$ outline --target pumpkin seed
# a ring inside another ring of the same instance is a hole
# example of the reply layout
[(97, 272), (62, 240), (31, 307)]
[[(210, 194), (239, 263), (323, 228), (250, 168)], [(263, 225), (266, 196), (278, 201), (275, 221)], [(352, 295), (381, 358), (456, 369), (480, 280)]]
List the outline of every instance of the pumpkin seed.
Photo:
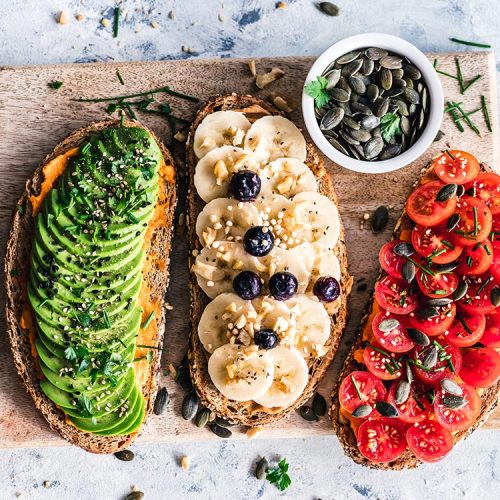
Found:
[(363, 156), (359, 152), (359, 148), (361, 148), (361, 152), (362, 154), (362, 149), (361, 145), (356, 145), (348, 144), (347, 147), (350, 152), (355, 159), (361, 160)]
[(359, 406), (352, 412), (353, 416), (357, 418), (361, 418), (369, 415), (373, 410), (373, 408), (369, 405), (363, 404)]
[(391, 70), (393, 75), (393, 78), (396, 79), (402, 79), (404, 75), (404, 70), (401, 68), (397, 68), (399, 69), (395, 69)]
[(426, 88), (423, 88), (421, 92), (421, 97), (422, 107), (423, 111), (427, 111), (428, 107), (428, 92)]
[(382, 67), (388, 69), (398, 69), (402, 68), (402, 58), (398, 56), (388, 55), (386, 56), (381, 58), (379, 62)]
[(330, 130), (336, 127), (342, 120), (344, 116), (344, 110), (338, 107), (334, 107), (325, 114), (321, 120), (320, 125), (321, 130)]
[(132, 461), (135, 457), (135, 455), (133, 451), (126, 449), (128, 450), (121, 450), (114, 453), (114, 456), (118, 459), (122, 461)]
[(352, 102), (351, 104), (353, 111), (360, 114), (367, 115), (367, 116), (372, 114), (372, 113), (371, 109), (367, 106), (359, 102)]
[(411, 125), (409, 119), (405, 116), (401, 116), (400, 122), (400, 126), (401, 130), (404, 135), (409, 136), (411, 132)]
[(393, 318), (388, 318), (384, 319), (379, 323), (378, 328), (381, 332), (386, 333), (391, 331), (396, 328), (400, 325), (400, 323), (397, 319)]
[(374, 137), (365, 143), (364, 150), (364, 155), (366, 159), (370, 160), (376, 158), (380, 153), (384, 147), (384, 143), (381, 137)]
[(363, 75), (368, 76), (373, 72), (375, 66), (374, 61), (368, 58), (363, 58), (363, 63), (361, 68), (360, 71)]
[(414, 263), (408, 260), (409, 261), (404, 262), (401, 271), (403, 278), (407, 283), (411, 283), (415, 277), (416, 273), (416, 268)]
[(491, 290), (490, 295), (490, 300), (492, 304), (496, 307), (500, 305), (500, 288), (496, 287), (495, 287)]
[(419, 80), (422, 76), (420, 71), (414, 66), (410, 64), (403, 64), (402, 67), (403, 70), (406, 75), (413, 80)]
[(414, 343), (420, 346), (427, 346), (430, 344), (430, 340), (428, 336), (419, 330), (414, 328), (407, 328), (406, 330), (409, 337)]
[(447, 231), (452, 231), (457, 225), (460, 221), (460, 216), (458, 213), (454, 213), (447, 221), (446, 226)]
[(392, 86), (392, 74), (390, 70), (385, 68), (383, 68), (380, 73), (380, 83), (383, 89), (385, 90), (389, 90)]
[(210, 423), (208, 426), (211, 431), (212, 432), (219, 437), (225, 439), (230, 438), (232, 435), (232, 431), (227, 428), (221, 426), (215, 423)]
[(360, 51), (352, 51), (337, 58), (336, 62), (341, 65), (343, 65), (351, 62), (357, 59), (361, 53)]
[(210, 410), (206, 408), (202, 408), (197, 414), (194, 421), (195, 425), (200, 428), (204, 427), (208, 422), (210, 417)]
[(180, 385), (182, 389), (186, 391), (190, 391), (193, 390), (193, 386), (191, 381), (189, 369), (187, 365), (182, 365), (178, 367), (176, 380)]
[(462, 280), (461, 280), (457, 286), (456, 290), (455, 291), (452, 295), (453, 300), (457, 301), (464, 297), (466, 294), (468, 289), (468, 285), (466, 281)]
[(428, 301), (427, 304), (434, 307), (443, 307), (451, 303), (453, 301), (449, 298), (436, 298)]
[(442, 187), (438, 192), (436, 196), (436, 201), (443, 202), (444, 202), (450, 199), (456, 194), (457, 188), (457, 184), (447, 184)]
[(426, 305), (417, 310), (417, 314), (422, 318), (427, 319), (433, 318), (439, 316), (439, 312), (436, 308), (431, 306)]
[(420, 103), (420, 97), (417, 91), (407, 86), (404, 90), (403, 95), (404, 93), (405, 98), (412, 104), (416, 104), (415, 105)]
[(474, 197), (476, 196), (476, 188), (477, 187), (473, 186), (471, 187), (465, 191), (465, 194), (469, 196)]
[(346, 130), (340, 130), (340, 135), (344, 141), (348, 144), (354, 145), (358, 145), (360, 144), (358, 140), (354, 139)]
[[(378, 233), (384, 230), (388, 222), (389, 215), (387, 207), (383, 206), (379, 206), (374, 212), (371, 219), (371, 228), (374, 233)], [(369, 143), (365, 144), (365, 148)], [(373, 140), (376, 138), (372, 139)]]
[(407, 87), (406, 81), (401, 78), (395, 78), (393, 73), (393, 86), (394, 88), (403, 89)]
[(320, 10), (320, 11), (329, 16), (338, 16), (340, 11), (339, 7), (338, 7), (334, 4), (330, 2), (321, 2), (317, 5)]
[(312, 408), (315, 414), (320, 417), (326, 415), (327, 409), (327, 404), (325, 399), (321, 394), (317, 393), (316, 393), (313, 399), (312, 406)]
[(403, 116), (407, 117), (409, 114), (408, 107), (406, 103), (400, 99), (396, 100), (396, 102), (398, 107), (398, 111), (401, 116)]
[(435, 272), (439, 274), (443, 274), (451, 272), (457, 268), (459, 264), (457, 261), (445, 264), (435, 264), (434, 267)]
[(341, 71), (337, 69), (334, 69), (324, 76), (326, 78), (328, 82), (325, 89), (329, 90), (335, 87), (339, 81), (341, 75)]
[(388, 56), (388, 52), (384, 49), (373, 47), (366, 49), (365, 52), (366, 57), (372, 60), (379, 60), (384, 57)]
[(467, 405), (468, 401), (464, 397), (451, 394), (446, 394), (448, 395), (443, 396), (442, 401), (443, 405), (447, 408), (452, 409), (458, 409), (462, 408)]
[(424, 357), (422, 363), (424, 367), (431, 369), (437, 364), (438, 358), (438, 350), (433, 346), (432, 346), (429, 351)]
[(396, 407), (390, 403), (383, 401), (378, 401), (374, 404), (376, 409), (382, 416), (387, 417), (393, 418), (399, 416), (399, 413)]
[(348, 102), (349, 100), (350, 94), (345, 90), (339, 87), (335, 87), (329, 91), (330, 96), (336, 101), (343, 102)]
[(412, 370), (410, 363), (406, 363), (405, 369), (406, 371), (407, 380), (410, 384), (413, 382), (414, 378)]
[(362, 79), (358, 76), (350, 76), (349, 78), (349, 82), (351, 89), (355, 92), (359, 94), (364, 94), (366, 91), (366, 86)]
[(336, 148), (336, 149), (347, 156), (348, 156), (348, 152), (346, 148), (337, 140), (333, 138), (328, 141)]
[(153, 410), (155, 415), (161, 415), (169, 402), (169, 396), (168, 391), (166, 387), (162, 387), (158, 392), (155, 401), (154, 406), (154, 410)]
[(186, 420), (191, 420), (196, 414), (198, 410), (199, 406), (199, 399), (194, 392), (189, 392), (184, 398), (182, 405), (182, 417)]
[(441, 140), (445, 135), (445, 133), (441, 130), (439, 130), (436, 135), (433, 142), (437, 142)]
[(311, 407), (306, 405), (299, 408), (299, 412), (302, 418), (307, 421), (318, 421), (318, 417), (315, 413)]
[[(384, 92), (384, 97), (393, 98), (400, 96), (403, 92), (403, 88), (394, 88), (394, 87)], [(390, 111), (394, 113), (394, 112), (398, 110), (398, 107), (396, 103), (391, 103), (390, 106)]]
[(394, 247), (393, 252), (397, 255), (405, 257), (409, 257), (415, 253), (413, 246), (410, 243), (406, 242), (402, 242), (400, 243), (399, 243)]
[(369, 98), (371, 102), (375, 102), (377, 99), (379, 95), (379, 90), (378, 86), (372, 83), (367, 86), (366, 94), (368, 98)]
[(388, 110), (390, 102), (388, 98), (386, 98), (382, 97), (382, 98), (378, 100), (375, 104), (374, 113), (379, 118), (386, 114)]
[(369, 131), (362, 129), (352, 129), (347, 133), (353, 138), (361, 143), (364, 143), (371, 139), (371, 135)]
[(450, 394), (457, 396), (462, 396), (463, 392), (462, 388), (454, 381), (446, 378), (441, 381), (441, 386), (443, 390)]
[(125, 498), (125, 500), (142, 500), (144, 497), (145, 496), (143, 492), (141, 491), (131, 491)]
[(371, 130), (379, 126), (380, 122), (380, 118), (375, 116), (376, 115), (368, 115), (361, 119), (360, 123), (359, 124), (363, 129), (367, 130)]
[(269, 467), (269, 463), (265, 457), (262, 457), (257, 463), (255, 471), (255, 477), (260, 480), (261, 480), (265, 479), (267, 471)]
[(358, 59), (350, 62), (344, 65), (341, 70), (342, 75), (346, 77), (353, 75), (359, 71), (363, 63), (362, 59)]
[(395, 400), (396, 404), (401, 404), (405, 403), (408, 399), (410, 394), (411, 386), (409, 382), (403, 380), (398, 383), (397, 389), (396, 387)]
[(351, 129), (358, 130), (360, 127), (360, 123), (359, 123), (351, 117), (349, 116), (344, 116), (342, 120), (342, 121), (345, 125)]
[(219, 426), (229, 428), (227, 427), (232, 427), (234, 424), (222, 418), (217, 416), (215, 419), (215, 423)]
[(414, 85), (413, 80), (407, 77), (405, 77), (403, 78), (406, 83), (406, 87), (412, 89), (414, 89)]
[(457, 187), (457, 194), (456, 192), (457, 197), (460, 197), (464, 195), (465, 191), (464, 185), (460, 184)]

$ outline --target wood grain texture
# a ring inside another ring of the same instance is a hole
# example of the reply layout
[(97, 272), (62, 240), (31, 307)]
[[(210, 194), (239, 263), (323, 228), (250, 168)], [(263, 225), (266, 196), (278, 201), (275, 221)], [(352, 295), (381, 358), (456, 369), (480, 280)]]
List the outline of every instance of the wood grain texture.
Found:
[[(233, 59), (66, 65), (8, 68), (0, 68), (0, 243), (2, 260), (12, 211), (27, 179), (41, 160), (70, 131), (107, 116), (104, 105), (73, 102), (72, 97), (101, 97), (142, 91), (170, 84), (176, 90), (196, 95), (203, 101), (213, 95), (226, 92), (251, 93), (265, 98), (272, 93), (277, 93), (295, 105), (299, 104), (302, 85), (313, 58), (307, 57), (257, 59), (258, 72), (264, 72), (276, 65), (285, 71), (285, 77), (261, 91), (256, 88), (244, 60)], [(447, 115), (443, 121), (444, 139), (434, 144), (417, 162), (396, 173), (372, 176), (350, 172), (325, 159), (340, 200), (340, 208), (345, 225), (351, 274), (367, 283), (367, 291), (357, 292), (355, 283), (349, 306), (351, 316), (341, 349), (318, 391), (328, 396), (361, 317), (378, 269), (378, 248), (389, 238), (411, 186), (421, 168), (447, 144), (469, 150), (498, 170), (500, 159), (494, 58), (486, 52), (471, 52), (459, 55), (464, 77), (467, 81), (478, 74), (484, 75), (464, 96), (460, 94), (455, 80), (442, 77), (445, 96), (451, 100), (462, 101), (466, 111), (480, 106), (479, 95), (484, 94), (489, 104), (494, 133), (487, 133), (479, 112), (474, 119), (483, 133), (481, 139), (468, 129), (461, 135)], [(185, 353), (188, 339), (188, 290), (187, 247), (183, 228), (179, 229), (174, 240), (170, 288), (166, 300), (175, 307), (167, 315), (161, 386), (166, 385), (172, 398), (162, 417), (152, 415), (138, 442), (184, 441), (216, 438), (211, 433), (182, 420), (180, 413), (183, 391), (168, 374), (167, 365), (179, 363)], [(64, 441), (51, 431), (23, 389), (14, 368), (4, 333), (0, 333), (0, 447), (29, 447), (66, 445)], [(260, 436), (267, 438), (299, 437), (333, 434), (327, 416), (312, 424), (293, 414), (289, 419), (267, 428)], [(369, 229), (360, 230), (360, 218), (382, 204), (390, 206), (390, 222), (383, 234), (373, 235)], [(141, 119), (168, 145), (172, 142), (166, 121), (157, 116), (141, 115)], [(192, 118), (197, 108), (196, 104), (161, 95), (159, 99), (170, 103), (178, 116)], [(455, 74), (453, 54), (436, 55), (440, 69)], [(182, 176), (183, 147), (174, 141), (173, 150)], [(498, 409), (486, 426), (500, 429), (500, 414)], [(52, 79), (65, 82), (60, 90), (51, 90), (46, 86)], [(290, 116), (297, 124), (303, 125), (299, 107)], [(118, 68), (126, 84), (120, 85), (115, 73)], [(245, 438), (244, 432), (234, 430), (234, 436)], [(1, 325), (5, 325), (2, 306)]]

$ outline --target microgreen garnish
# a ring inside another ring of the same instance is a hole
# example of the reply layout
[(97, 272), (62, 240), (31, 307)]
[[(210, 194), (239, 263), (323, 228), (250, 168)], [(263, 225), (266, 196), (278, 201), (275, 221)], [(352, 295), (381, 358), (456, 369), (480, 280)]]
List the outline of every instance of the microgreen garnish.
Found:
[(477, 236), (478, 226), (478, 225), (477, 207), (473, 206), (473, 217), (474, 225), (473, 234), (475, 238)]
[(25, 207), (22, 205), (18, 204), (17, 207), (17, 211), (22, 215), (26, 214), (25, 213)]
[(283, 459), (279, 461), (278, 466), (274, 468), (268, 469), (267, 473), (266, 478), (271, 484), (275, 484), (277, 488), (281, 491), (283, 491), (291, 485), (291, 479), (288, 473), (289, 465), (284, 457)]
[(109, 329), (111, 328), (111, 321), (110, 321), (108, 313), (105, 311), (102, 312), (104, 325)]
[(79, 412), (86, 416), (92, 416), (94, 413), (94, 409), (93, 404), (89, 397), (85, 394), (82, 394), (78, 397), (76, 407)]
[(116, 71), (116, 75), (121, 85), (124, 85), (125, 83), (122, 76), (118, 70)]
[[(383, 355), (390, 359), (392, 364), (396, 370), (399, 370), (401, 367), (397, 360), (392, 357), (388, 352), (373, 345), (369, 345), (374, 351), (378, 352)], [(353, 381), (353, 385), (355, 383), (354, 379)]]
[(485, 123), (486, 123), (488, 131), (492, 132), (492, 128), (488, 110), (486, 100), (484, 96), (485, 95), (481, 95), (481, 107)]
[(356, 381), (352, 375), (350, 376), (351, 382), (352, 382), (355, 389), (360, 400), (363, 400), (364, 398)]
[(53, 81), (51, 82), (50, 82), (46, 85), (50, 88), (56, 90), (62, 87), (63, 83), (62, 81)]
[(115, 7), (113, 15), (113, 36), (114, 38), (118, 37), (119, 27), (119, 20), (121, 11), (119, 7)]
[(485, 288), (493, 279), (492, 275), (491, 277), (490, 275), (481, 285), (478, 289), (476, 293), (476, 295), (479, 295)]
[(380, 120), (380, 127), (381, 133), (385, 141), (388, 142), (396, 135), (401, 135), (402, 133), (400, 126), (400, 117), (393, 113), (386, 113)]
[(153, 319), (155, 315), (155, 311), (153, 310), (148, 316), (147, 318), (141, 326), (142, 329), (145, 329), (149, 326)]
[(314, 99), (316, 108), (321, 108), (325, 106), (329, 101), (330, 97), (326, 89), (328, 81), (324, 76), (317, 76), (316, 79), (308, 83), (304, 87), (305, 93)]
[(456, 111), (456, 105), (453, 105), (448, 101), (447, 100), (446, 105), (449, 110), (448, 112), (452, 118), (457, 128), (460, 132), (464, 132), (464, 128), (460, 121), (460, 117), (458, 115)]
[(424, 266), (418, 262), (409, 257), (407, 257), (408, 261), (412, 262), (413, 264), (425, 273), (432, 276), (435, 276), (436, 273), (427, 267)]
[(162, 87), (143, 92), (133, 94), (116, 96), (111, 97), (97, 98), (74, 98), (70, 100), (80, 102), (89, 102), (94, 103), (103, 102), (118, 101), (133, 98), (146, 96), (150, 96), (154, 94), (160, 93), (164, 93), (181, 98), (195, 102), (200, 100), (196, 97), (178, 92), (173, 90), (168, 86)]
[(463, 40), (455, 38), (450, 38), (450, 41), (452, 41), (459, 44), (476, 47), (483, 48), (491, 48), (491, 46), (492, 45), (475, 42)]
[(459, 316), (459, 318), (458, 318), (460, 322), (468, 334), (472, 335), (472, 332), (467, 324), (463, 318)]
[(458, 57), (455, 57), (455, 62), (457, 74), (457, 78), (461, 94), (465, 93), (464, 92), (464, 82), (462, 73), (461, 68), (460, 61)]

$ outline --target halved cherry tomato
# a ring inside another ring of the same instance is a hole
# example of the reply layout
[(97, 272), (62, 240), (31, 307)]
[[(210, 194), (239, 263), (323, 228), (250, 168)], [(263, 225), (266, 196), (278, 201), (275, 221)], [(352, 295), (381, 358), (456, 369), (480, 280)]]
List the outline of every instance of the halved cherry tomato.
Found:
[(412, 244), (418, 254), (426, 258), (431, 257), (432, 263), (439, 264), (449, 263), (457, 259), (460, 255), (462, 251), (462, 247), (451, 243), (451, 236), (443, 226), (427, 227), (416, 225), (412, 232), (411, 236)]
[(461, 309), (470, 314), (487, 314), (493, 312), (495, 308), (491, 301), (490, 296), (492, 289), (497, 286), (493, 277), (487, 273), (479, 276), (468, 277), (466, 281), (468, 285), (468, 289), (466, 295), (458, 301), (458, 303)]
[(492, 262), (489, 268), (489, 271), (496, 281), (498, 283), (500, 283), (500, 249), (495, 251)]
[(374, 374), (364, 371), (354, 371), (345, 377), (340, 386), (339, 391), (339, 397), (340, 403), (347, 411), (351, 413), (359, 406), (363, 404), (374, 406), (374, 403), (385, 399), (386, 394), (386, 390), (381, 381)]
[(500, 251), (500, 215), (496, 214), (493, 218), (492, 227), (492, 233), (490, 233), (490, 237), (489, 238), (492, 243), (493, 247), (496, 251)]
[(379, 254), (379, 261), (382, 268), (391, 276), (398, 279), (402, 279), (401, 269), (404, 263), (407, 259), (394, 253), (394, 247), (400, 243), (400, 240), (394, 240), (384, 244), (381, 248)]
[(485, 331), (481, 339), (482, 344), (488, 347), (496, 348), (500, 348), (500, 314), (494, 313), (486, 316), (486, 324)]
[(459, 314), (449, 329), (445, 331), (444, 336), (449, 343), (458, 347), (470, 347), (480, 340), (485, 330), (486, 322), (486, 318), (483, 314), (471, 315), (472, 316)]
[(383, 380), (393, 380), (401, 376), (401, 366), (397, 361), (398, 357), (393, 353), (384, 354), (380, 351), (386, 351), (381, 347), (374, 345), (368, 345), (363, 352), (363, 361), (370, 373)]
[(456, 315), (456, 307), (453, 302), (445, 306), (435, 307), (439, 315), (429, 318), (424, 318), (419, 315), (417, 310), (414, 315), (410, 316), (409, 321), (409, 325), (421, 331), (429, 336), (434, 337), (444, 333), (451, 326)]
[(411, 384), (410, 394), (407, 400), (401, 404), (396, 404), (396, 391), (399, 381), (396, 381), (392, 383), (387, 396), (387, 401), (392, 404), (397, 408), (399, 415), (399, 419), (406, 423), (410, 423), (411, 424), (425, 420), (430, 414), (433, 408), (432, 404), (429, 400), (428, 393), (428, 388), (416, 381)]
[(474, 186), (475, 190), (475, 197), (481, 199), (491, 211), (493, 215), (500, 213), (500, 176), (494, 173), (488, 173), (482, 172), (471, 182), (466, 184), (465, 187), (467, 190)]
[(408, 314), (415, 310), (417, 306), (417, 299), (412, 286), (402, 280), (398, 280), (390, 276), (385, 276), (375, 284), (375, 298), (378, 304), (383, 308), (395, 314)]
[(435, 420), (426, 420), (409, 428), (406, 434), (408, 446), (417, 458), (425, 462), (435, 462), (441, 460), (450, 452), (453, 447), (453, 437), (450, 431), (446, 429)]
[(471, 386), (462, 383), (459, 384), (463, 391), (462, 396), (467, 402), (464, 406), (456, 409), (452, 409), (445, 405), (443, 399), (449, 394), (442, 389), (436, 390), (436, 397), (434, 405), (434, 410), (437, 420), (443, 427), (452, 431), (458, 431), (468, 429), (476, 420), (479, 415), (481, 408), (481, 400), (475, 388)]
[(500, 355), (495, 349), (488, 347), (474, 348), (465, 350), (463, 354), (463, 364), (460, 376), (466, 383), (476, 387), (486, 388), (496, 383), (500, 376)]
[(493, 247), (490, 240), (487, 237), (484, 241), (477, 243), (473, 246), (466, 247), (460, 258), (460, 264), (457, 270), (462, 275), (477, 275), (485, 273), (493, 262)]
[(459, 373), (462, 367), (462, 357), (460, 349), (450, 344), (445, 343), (445, 341), (440, 339), (439, 344), (441, 346), (438, 351), (438, 362), (431, 368), (425, 368), (423, 364), (426, 355), (432, 347), (423, 347), (417, 346), (413, 354), (413, 359), (416, 364), (411, 364), (417, 378), (423, 382), (432, 385), (437, 385), (443, 378), (450, 378)]
[(431, 275), (428, 271), (417, 268), (416, 273), (416, 279), (419, 287), (422, 292), (429, 297), (434, 298), (444, 298), (452, 294), (456, 290), (459, 280), (457, 274), (453, 272), (441, 273), (436, 273), (430, 268), (426, 267), (427, 270), (436, 274)]
[(436, 201), (436, 196), (439, 191), (445, 184), (439, 181), (430, 181), (420, 186), (413, 191), (408, 198), (406, 204), (406, 210), (410, 218), (418, 224), (430, 227), (435, 226), (445, 221), (454, 213), (457, 202), (457, 197), (455, 196), (444, 202), (440, 202)]
[(459, 222), (451, 232), (452, 240), (454, 244), (465, 246), (473, 246), (477, 243), (487, 238), (490, 234), (492, 227), (492, 214), (488, 207), (479, 199), (468, 196), (462, 196), (456, 206), (456, 211), (460, 217)]
[(390, 462), (398, 458), (405, 450), (407, 446), (406, 439), (406, 427), (404, 423), (397, 419), (393, 418), (379, 418), (365, 421), (359, 428), (357, 435), (357, 443), (359, 450), (368, 460), (379, 463), (386, 462)]
[(478, 160), (472, 155), (464, 151), (456, 150), (452, 150), (448, 153), (446, 152), (435, 158), (433, 162), (434, 171), (443, 182), (448, 183), (463, 184), (474, 179), (478, 175), (480, 168)]
[[(399, 316), (386, 311), (382, 311), (373, 318), (372, 325), (372, 331), (377, 342), (385, 349), (391, 352), (400, 353), (410, 351), (414, 346), (414, 344), (408, 336), (405, 327), (401, 322), (405, 316)], [(399, 325), (389, 331), (383, 331), (379, 328), (382, 321), (391, 319), (399, 321)]]

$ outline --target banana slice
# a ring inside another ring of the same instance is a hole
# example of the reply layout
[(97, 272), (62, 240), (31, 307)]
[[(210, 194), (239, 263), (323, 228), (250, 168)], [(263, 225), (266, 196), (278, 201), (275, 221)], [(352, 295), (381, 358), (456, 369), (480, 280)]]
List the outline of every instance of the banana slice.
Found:
[(230, 146), (223, 146), (209, 152), (197, 163), (194, 178), (194, 185), (199, 196), (206, 202), (208, 202), (216, 198), (224, 197), (228, 194), (229, 181), (233, 173), (242, 169), (248, 168), (254, 171), (258, 170), (258, 164), (253, 163), (251, 153), (238, 147)]
[(245, 233), (250, 227), (262, 225), (262, 220), (258, 210), (255, 204), (240, 202), (231, 198), (218, 198), (209, 202), (198, 216), (196, 224), (196, 232), (203, 246), (210, 246), (214, 241), (225, 240), (231, 241), (232, 240), (240, 241)]
[(294, 158), (302, 162), (306, 160), (306, 142), (300, 130), (289, 120), (283, 117), (277, 116), (265, 116), (255, 121), (247, 132), (244, 143), (244, 147), (254, 152), (257, 161), (268, 163), (279, 158)]
[(219, 111), (210, 114), (205, 118), (197, 128), (194, 137), (193, 146), (195, 154), (198, 159), (202, 158), (210, 151), (216, 148), (226, 145), (238, 146), (242, 145), (245, 134), (251, 125), (243, 113), (231, 111)]
[(308, 381), (308, 367), (304, 359), (297, 349), (283, 346), (279, 346), (269, 351), (268, 351), (274, 363), (274, 374), (271, 385), (266, 392), (261, 395), (251, 398), (257, 403), (268, 408), (289, 406), (303, 393)]
[(254, 400), (266, 393), (273, 383), (274, 366), (272, 357), (266, 351), (258, 350), (256, 346), (244, 347), (229, 344), (225, 344), (214, 351), (208, 361), (208, 371), (212, 381), (218, 390), (229, 399), (237, 401), (245, 401)]
[(277, 272), (282, 272), (286, 271), (292, 273), (296, 278), (298, 282), (298, 287), (297, 292), (302, 293), (307, 289), (309, 280), (309, 275), (305, 266), (300, 257), (288, 251), (278, 247), (274, 247), (272, 251), (266, 256), (260, 258), (260, 262), (263, 263), (266, 268), (265, 275), (260, 275), (263, 277), (266, 287), (270, 277)]
[(308, 288), (311, 289), (319, 277), (324, 276), (333, 276), (340, 284), (341, 274), (340, 263), (336, 255), (326, 245), (319, 243), (302, 243), (289, 251), (303, 259), (306, 268), (310, 275)]
[(302, 162), (294, 158), (278, 158), (270, 163), (265, 170), (265, 176), (267, 181), (262, 185), (262, 192), (282, 195), (289, 198), (301, 192), (316, 192), (318, 189), (315, 177), (311, 170)]
[(251, 344), (253, 340), (253, 334), (256, 329), (254, 325), (257, 320), (257, 312), (251, 302), (243, 300), (237, 295), (233, 293), (226, 293), (219, 295), (206, 306), (200, 319), (198, 326), (198, 335), (205, 349), (211, 354), (222, 345), (229, 343), (232, 337), (241, 344), (247, 346)]
[(296, 324), (296, 331), (294, 339), (294, 344), (302, 356), (307, 360), (311, 357), (315, 359), (324, 355), (325, 351), (324, 346), (330, 336), (331, 330), (331, 321), (329, 316), (323, 305), (317, 299), (304, 295), (296, 295), (285, 302), (289, 309)]

